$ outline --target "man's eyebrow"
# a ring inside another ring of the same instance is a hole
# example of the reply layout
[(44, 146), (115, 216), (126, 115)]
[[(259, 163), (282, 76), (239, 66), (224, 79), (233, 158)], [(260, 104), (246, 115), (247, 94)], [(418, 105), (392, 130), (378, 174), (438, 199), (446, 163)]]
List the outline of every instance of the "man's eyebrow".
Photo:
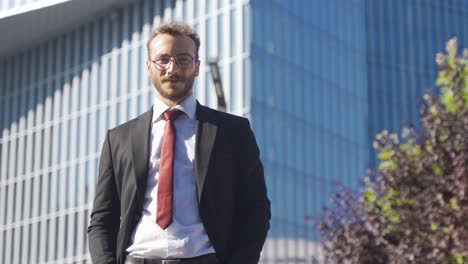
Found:
[[(173, 56), (187, 55), (192, 57), (196, 56), (189, 53), (183, 52), (181, 53), (179, 53)], [(156, 56), (156, 58), (166, 56), (172, 56), (166, 53), (161, 53), (163, 54), (156, 54), (155, 58)]]
[(194, 56), (189, 53), (183, 52), (185, 53), (180, 53), (175, 56), (183, 55)]
[(163, 56), (169, 56), (169, 55), (165, 53), (160, 53), (162, 54), (155, 54), (155, 58)]

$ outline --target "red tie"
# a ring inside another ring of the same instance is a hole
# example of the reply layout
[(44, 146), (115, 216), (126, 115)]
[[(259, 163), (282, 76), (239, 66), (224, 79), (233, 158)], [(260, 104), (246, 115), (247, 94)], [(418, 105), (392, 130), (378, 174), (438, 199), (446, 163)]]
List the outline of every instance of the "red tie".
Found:
[(173, 110), (164, 112), (164, 117), (166, 121), (165, 129), (162, 142), (160, 163), (158, 184), (157, 203), (157, 208), (156, 223), (164, 230), (172, 223), (173, 217), (173, 180), (174, 158), (175, 134), (176, 136), (174, 121), (182, 112), (178, 110)]

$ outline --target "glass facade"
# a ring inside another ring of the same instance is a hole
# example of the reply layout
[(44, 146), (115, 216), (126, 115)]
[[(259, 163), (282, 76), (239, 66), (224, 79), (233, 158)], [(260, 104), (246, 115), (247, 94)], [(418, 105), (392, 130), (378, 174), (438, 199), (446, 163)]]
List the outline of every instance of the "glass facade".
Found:
[[(468, 1), (464, 0), (446, 1), (413, 1), (398, 0), (394, 1), (367, 1), (365, 8), (366, 15), (367, 73), (369, 104), (369, 120), (368, 129), (370, 137), (367, 142), (371, 142), (373, 136), (384, 129), (397, 132), (402, 124), (410, 124), (419, 127), (418, 121), (423, 92), (434, 87), (436, 75), (435, 53), (440, 52), (445, 52), (445, 44), (451, 38), (456, 36), (461, 44), (466, 48), (468, 41)], [(370, 165), (374, 167), (377, 163), (374, 150), (369, 146), (371, 156)]]
[(320, 240), (314, 225), (314, 220), (335, 190), (337, 182), (350, 186), (363, 176), (368, 158), (368, 144), (366, 127), (368, 98), (366, 88), (366, 49), (365, 6), (363, 1), (252, 1), (253, 25), (252, 59), (253, 85), (251, 100), (253, 125), (262, 151), (272, 207), (272, 224), (268, 242), (264, 249), (265, 263), (272, 263), (279, 258), (288, 263), (310, 261), (321, 254), (315, 244), (303, 242)]
[[(418, 99), (425, 89), (431, 87), (435, 77), (434, 53), (444, 50), (445, 43), (451, 36), (458, 36), (462, 45), (467, 39), (468, 0), (444, 1), (298, 0), (290, 1), (268, 0), (144, 0), (133, 2), (121, 8), (114, 8), (94, 19), (22, 51), (0, 59), (0, 224), (0, 263), (91, 263), (87, 250), (86, 230), (96, 182), (99, 152), (107, 129), (125, 122), (150, 108), (154, 99), (153, 88), (144, 68), (146, 57), (146, 41), (152, 28), (165, 21), (183, 20), (193, 25), (201, 37), (200, 55), (202, 62), (200, 74), (195, 83), (195, 96), (203, 104), (216, 108), (216, 97), (207, 62), (215, 58), (219, 64), (228, 111), (250, 118), (261, 150), (272, 207), (271, 229), (261, 257), (261, 263), (315, 263), (323, 260), (318, 242), (320, 238), (314, 227), (314, 221), (339, 183), (353, 188), (365, 175), (367, 167), (375, 163), (371, 142), (375, 134), (382, 129), (397, 131), (403, 121), (417, 122)], [(0, 0), (0, 7), (9, 7), (18, 1)]]

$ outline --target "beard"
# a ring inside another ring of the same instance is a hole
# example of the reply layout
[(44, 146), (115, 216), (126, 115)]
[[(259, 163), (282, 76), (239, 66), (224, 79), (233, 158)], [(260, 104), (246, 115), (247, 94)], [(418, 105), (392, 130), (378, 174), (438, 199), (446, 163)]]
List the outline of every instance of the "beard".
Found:
[[(156, 89), (160, 96), (171, 101), (176, 102), (180, 102), (192, 94), (192, 90), (194, 79), (194, 75), (187, 78), (184, 78), (180, 76), (171, 76), (173, 77), (157, 80), (153, 80), (153, 83)], [(174, 84), (171, 80), (178, 80)]]

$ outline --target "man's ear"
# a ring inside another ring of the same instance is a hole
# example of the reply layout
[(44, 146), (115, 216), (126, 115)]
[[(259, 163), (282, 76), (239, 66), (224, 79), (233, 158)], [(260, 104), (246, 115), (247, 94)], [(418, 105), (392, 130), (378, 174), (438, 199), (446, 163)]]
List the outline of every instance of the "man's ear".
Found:
[(197, 59), (195, 66), (195, 76), (198, 76), (199, 74), (200, 61), (198, 60)]
[(149, 76), (151, 72), (151, 63), (153, 63), (149, 60), (146, 60), (146, 64), (145, 62), (146, 66), (146, 69)]

